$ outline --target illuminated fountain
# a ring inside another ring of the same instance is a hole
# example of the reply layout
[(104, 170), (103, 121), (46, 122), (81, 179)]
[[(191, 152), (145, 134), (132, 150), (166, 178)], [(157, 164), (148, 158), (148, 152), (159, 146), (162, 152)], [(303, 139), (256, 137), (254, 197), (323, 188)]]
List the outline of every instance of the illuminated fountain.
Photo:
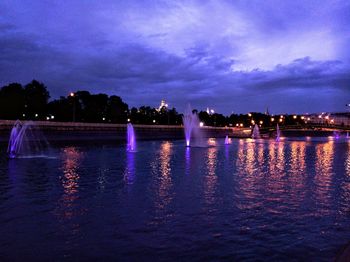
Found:
[(255, 139), (259, 139), (260, 137), (260, 133), (259, 128), (257, 124), (255, 124), (252, 134), (252, 138)]
[(189, 146), (202, 147), (209, 146), (205, 142), (203, 138), (202, 130), (200, 128), (200, 122), (197, 114), (192, 112), (191, 108), (189, 105), (183, 116), (183, 121), (185, 136), (186, 142), (186, 146), (189, 147)]
[(279, 142), (280, 140), (280, 131), (279, 126), (277, 123), (276, 130), (276, 141)]
[(24, 124), (18, 120), (17, 120), (14, 125), (11, 131), (8, 147), (7, 151), (9, 158), (32, 157), (37, 157), (44, 156), (44, 152), (48, 147), (48, 142), (40, 131), (38, 127), (33, 124), (33, 122), (25, 122)]
[(127, 126), (127, 151), (132, 152), (136, 150), (136, 142), (134, 129), (132, 124), (130, 123), (128, 123)]
[(230, 144), (230, 140), (228, 136), (229, 135), (226, 135), (225, 139), (225, 143), (224, 141), (225, 145), (226, 145)]
[(349, 139), (349, 132), (346, 133), (346, 138)]
[(335, 139), (339, 139), (340, 135), (339, 131), (333, 131), (333, 136)]

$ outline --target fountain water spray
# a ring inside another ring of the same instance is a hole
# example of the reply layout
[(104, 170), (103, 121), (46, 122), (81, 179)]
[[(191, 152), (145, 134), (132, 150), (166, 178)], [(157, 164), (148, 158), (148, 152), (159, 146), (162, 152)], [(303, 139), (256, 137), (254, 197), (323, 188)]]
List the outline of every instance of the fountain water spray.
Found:
[(226, 135), (225, 140), (224, 144), (225, 142), (225, 146), (226, 145), (230, 144), (230, 141), (228, 135)]
[(132, 152), (136, 150), (136, 142), (134, 130), (133, 125), (130, 123), (128, 123), (127, 126), (127, 151)]
[(200, 128), (200, 122), (198, 117), (196, 113), (193, 113), (191, 108), (189, 105), (183, 116), (184, 131), (185, 133), (186, 145), (187, 147), (191, 146), (204, 147), (208, 145), (204, 142), (204, 141), (202, 132)]
[(257, 124), (255, 124), (252, 134), (252, 138), (255, 139), (259, 139), (260, 137), (260, 133), (259, 128)]
[(349, 132), (346, 133), (346, 138), (349, 139)]
[(48, 142), (38, 128), (31, 121), (23, 123), (17, 120), (14, 125), (11, 131), (8, 147), (8, 150), (7, 150), (9, 158), (28, 157), (43, 156), (44, 150), (48, 149)]
[(276, 126), (276, 141), (279, 142), (280, 140), (280, 131), (278, 123)]

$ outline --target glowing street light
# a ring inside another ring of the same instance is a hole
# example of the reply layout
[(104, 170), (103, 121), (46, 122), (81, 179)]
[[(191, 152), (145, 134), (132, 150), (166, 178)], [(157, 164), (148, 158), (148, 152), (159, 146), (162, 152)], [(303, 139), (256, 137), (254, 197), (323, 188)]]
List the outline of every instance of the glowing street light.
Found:
[(297, 115), (295, 115), (294, 114), (293, 119), (297, 119)]
[(240, 127), (243, 127), (243, 123), (242, 124), (241, 122)]
[(263, 123), (263, 121), (258, 122), (260, 123), (261, 126)]
[(248, 113), (248, 116), (251, 117), (253, 115), (250, 113)]
[(255, 121), (253, 120), (251, 120), (251, 124), (255, 124)]
[(275, 119), (273, 118), (271, 118), (271, 120), (273, 123)]
[(281, 118), (280, 117), (279, 122), (282, 122), (284, 120)]
[(204, 125), (203, 121), (202, 123), (201, 121), (199, 124), (200, 127), (203, 127)]
[[(73, 114), (72, 119), (74, 123), (75, 121), (75, 111), (76, 111), (75, 107), (76, 107), (75, 103), (75, 99), (71, 99), (73, 100)], [(75, 95), (74, 92), (70, 92), (69, 96), (73, 98), (74, 98)]]
[(127, 122), (130, 122), (130, 118), (129, 119), (128, 117)]

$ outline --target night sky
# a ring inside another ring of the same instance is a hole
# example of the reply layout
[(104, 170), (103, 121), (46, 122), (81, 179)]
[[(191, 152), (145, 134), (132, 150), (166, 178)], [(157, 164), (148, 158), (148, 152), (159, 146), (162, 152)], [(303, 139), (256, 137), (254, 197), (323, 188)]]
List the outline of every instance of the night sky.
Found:
[(268, 106), (271, 113), (299, 113), (327, 111), (346, 111), (345, 104), (350, 102), (350, 1), (263, 0), (217, 1), (151, 1), (130, 0), (90, 1), (0, 0), (0, 86), (16, 81), (25, 84), (34, 79), (44, 82), (48, 87), (53, 99), (62, 95), (66, 96), (70, 91), (83, 90), (119, 95), (131, 106), (149, 105), (158, 106), (161, 99), (166, 99), (170, 107), (176, 107), (180, 113), (188, 102), (196, 109), (212, 108), (225, 114), (255, 111), (264, 112)]

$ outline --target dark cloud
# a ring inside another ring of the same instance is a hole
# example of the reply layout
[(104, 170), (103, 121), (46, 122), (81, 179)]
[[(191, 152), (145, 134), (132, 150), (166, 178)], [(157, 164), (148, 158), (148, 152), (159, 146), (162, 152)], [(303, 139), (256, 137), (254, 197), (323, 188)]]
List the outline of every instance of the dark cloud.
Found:
[[(268, 106), (272, 112), (292, 111), (296, 112), (333, 111), (344, 110), (343, 106), (350, 98), (347, 92), (350, 81), (349, 54), (344, 48), (346, 37), (344, 24), (349, 21), (341, 7), (349, 10), (349, 5), (340, 1), (326, 1), (325, 6), (319, 6), (313, 1), (304, 2), (296, 1), (274, 1), (258, 2), (236, 1), (232, 3), (225, 1), (200, 3), (195, 1), (190, 3), (180, 1), (171, 5), (161, 1), (140, 3), (134, 2), (118, 4), (110, 1), (88, 4), (78, 1), (67, 4), (57, 3), (52, 6), (45, 2), (28, 3), (14, 1), (12, 5), (5, 1), (0, 6), (5, 12), (1, 13), (0, 26), (0, 84), (4, 85), (10, 82), (28, 82), (34, 78), (46, 83), (53, 98), (79, 89), (119, 95), (132, 106), (147, 104), (156, 106), (163, 97), (172, 105), (182, 110), (188, 102), (200, 109), (211, 107), (225, 113), (235, 112), (262, 111)], [(327, 18), (326, 26), (322, 21), (322, 17)], [(311, 9), (312, 20), (307, 19)]]

